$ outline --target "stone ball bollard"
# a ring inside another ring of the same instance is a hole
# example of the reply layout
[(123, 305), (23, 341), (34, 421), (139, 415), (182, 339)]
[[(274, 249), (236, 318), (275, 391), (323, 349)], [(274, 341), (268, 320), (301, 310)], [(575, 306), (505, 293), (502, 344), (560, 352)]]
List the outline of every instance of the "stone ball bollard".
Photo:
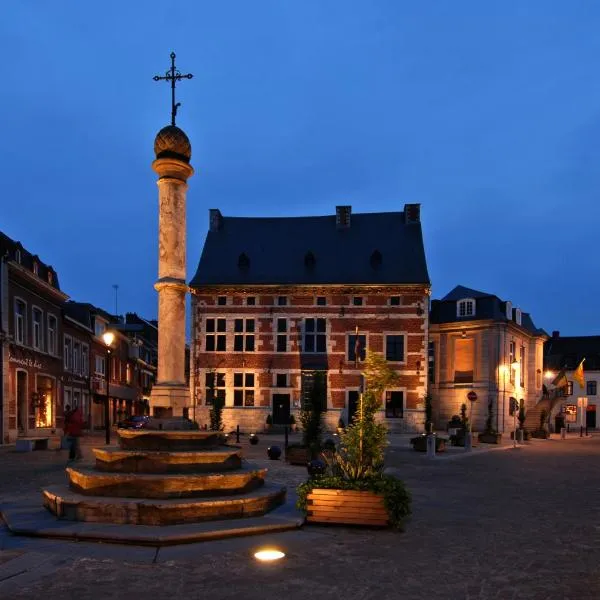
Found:
[(275, 445), (276, 446), (272, 446), (268, 447), (267, 452), (268, 458), (272, 460), (277, 460), (281, 457), (282, 451), (280, 447)]

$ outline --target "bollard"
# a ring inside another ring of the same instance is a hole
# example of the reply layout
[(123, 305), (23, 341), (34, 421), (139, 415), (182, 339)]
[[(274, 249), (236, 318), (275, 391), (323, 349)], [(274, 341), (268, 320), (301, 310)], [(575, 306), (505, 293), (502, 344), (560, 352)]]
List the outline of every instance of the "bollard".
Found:
[(564, 427), (562, 427), (560, 431), (560, 438), (564, 440), (565, 438), (566, 440), (566, 428)]
[(524, 440), (524, 432), (522, 429), (518, 429), (517, 432), (517, 442), (520, 444), (522, 444)]
[(240, 441), (240, 430), (239, 423), (236, 427), (236, 443), (239, 443)]
[(427, 457), (430, 458), (435, 458), (436, 452), (436, 441), (435, 434), (428, 434), (427, 437)]
[(472, 451), (472, 433), (468, 431), (465, 435), (465, 451), (468, 452)]

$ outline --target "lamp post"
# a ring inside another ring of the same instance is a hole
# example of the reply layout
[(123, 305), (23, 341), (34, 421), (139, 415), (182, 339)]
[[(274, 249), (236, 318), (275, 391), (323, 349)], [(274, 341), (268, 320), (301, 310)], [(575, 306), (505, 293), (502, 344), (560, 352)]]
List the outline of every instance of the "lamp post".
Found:
[(101, 336), (107, 348), (106, 367), (106, 399), (104, 409), (105, 431), (105, 439), (106, 445), (110, 445), (110, 424), (109, 401), (110, 396), (111, 354), (112, 345), (115, 337), (113, 332), (107, 331)]

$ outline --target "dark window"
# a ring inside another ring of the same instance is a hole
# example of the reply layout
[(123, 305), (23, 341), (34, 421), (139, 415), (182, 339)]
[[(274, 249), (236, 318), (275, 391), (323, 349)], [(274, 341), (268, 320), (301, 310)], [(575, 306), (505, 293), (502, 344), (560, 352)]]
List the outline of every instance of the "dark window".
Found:
[(287, 374), (277, 374), (276, 377), (276, 387), (287, 387)]
[(280, 306), (285, 306), (288, 304), (288, 300), (287, 296), (278, 296), (277, 300), (277, 304)]
[(206, 351), (215, 351), (215, 336), (213, 335), (207, 335), (206, 338), (206, 342), (205, 347), (206, 345)]
[(206, 332), (209, 333), (214, 332), (215, 330), (215, 319), (207, 319), (206, 322)]
[(572, 381), (568, 381), (566, 395), (569, 396), (573, 395), (573, 383)]
[(254, 297), (247, 297), (246, 302), (246, 303), (248, 306), (252, 306), (256, 305), (256, 298)]
[(210, 372), (206, 374), (205, 380), (206, 394), (206, 405), (213, 405), (215, 397), (223, 406), (225, 403), (225, 373), (218, 373)]
[(281, 318), (277, 320), (277, 331), (280, 333), (287, 332), (287, 319), (283, 318)]
[(304, 352), (311, 353), (326, 353), (326, 320), (322, 318), (306, 318), (305, 323), (304, 348)]
[(227, 297), (225, 296), (219, 296), (217, 299), (217, 304), (221, 306), (223, 306), (227, 304)]
[(226, 319), (217, 319), (217, 332), (226, 332)]
[(226, 351), (226, 335), (214, 335), (216, 324), (216, 332), (226, 332), (226, 319), (206, 319), (206, 329), (207, 333), (206, 338), (206, 351)]
[(363, 298), (361, 297), (353, 297), (353, 305), (356, 306), (362, 306), (363, 304)]
[(319, 402), (323, 411), (327, 411), (327, 376), (326, 372), (318, 371), (303, 371), (301, 374), (301, 402), (303, 410), (309, 408), (315, 402)]
[(217, 338), (217, 351), (223, 352), (226, 351), (226, 336), (224, 335), (218, 335)]
[(509, 344), (509, 380), (513, 385), (515, 381), (515, 371), (513, 365), (516, 360), (516, 344), (513, 340)]
[(327, 298), (323, 296), (320, 296), (316, 298), (316, 304), (320, 306), (326, 306), (327, 304)]
[(597, 395), (597, 382), (594, 380), (592, 380), (587, 382), (587, 395)]
[(254, 406), (254, 373), (234, 373), (234, 406)]
[(385, 396), (385, 400), (386, 404), (385, 406), (386, 418), (403, 418), (403, 392), (395, 391), (386, 391)]
[(389, 299), (389, 304), (392, 306), (399, 306), (400, 304), (400, 296), (391, 296)]
[(404, 360), (404, 335), (386, 335), (386, 360), (400, 362)]
[(235, 319), (234, 328), (236, 335), (234, 335), (234, 352), (248, 351), (249, 352), (254, 351), (255, 347), (254, 331), (255, 331), (255, 319)]
[(435, 343), (431, 340), (428, 344), (428, 381), (431, 383), (435, 383)]
[(525, 388), (525, 347), (521, 345), (520, 352), (520, 386)]
[(281, 318), (277, 320), (277, 331), (278, 333), (276, 343), (276, 352), (287, 352), (287, 334), (286, 336), (287, 328), (287, 319)]
[[(356, 335), (348, 335), (347, 360), (352, 362), (356, 360)], [(364, 361), (366, 357), (366, 343), (367, 339), (365, 335), (358, 334), (358, 346), (359, 344), (358, 352), (359, 360)]]

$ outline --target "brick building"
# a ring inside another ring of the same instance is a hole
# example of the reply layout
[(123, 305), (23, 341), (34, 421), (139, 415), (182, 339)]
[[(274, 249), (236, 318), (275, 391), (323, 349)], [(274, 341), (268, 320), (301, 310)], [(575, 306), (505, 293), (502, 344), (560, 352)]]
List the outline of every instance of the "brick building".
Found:
[(1, 390), (2, 443), (11, 443), (19, 436), (47, 435), (62, 427), (61, 377), (63, 373), (62, 360), (62, 306), (68, 296), (61, 291), (56, 272), (36, 255), (24, 248), (21, 243), (0, 233), (0, 322), (2, 386)]
[(472, 423), (474, 431), (481, 431), (484, 427), (490, 400), (494, 411), (494, 427), (501, 433), (512, 431), (514, 424), (513, 414), (510, 408), (510, 397), (522, 402), (528, 411), (542, 399), (543, 385), (543, 348), (547, 333), (535, 326), (529, 314), (492, 294), (488, 294), (458, 285), (442, 299), (432, 301), (429, 325), (429, 345), (428, 378), (434, 413), (434, 421), (438, 428), (445, 428), (452, 415), (459, 414), (461, 404), (465, 403), (471, 409), (467, 394), (473, 390), (478, 396), (473, 405)]
[(413, 431), (423, 427), (426, 377), (429, 283), (421, 231), (419, 204), (409, 204), (403, 212), (352, 214), (350, 206), (338, 206), (335, 216), (281, 218), (249, 218), (223, 217), (218, 210), (210, 210), (210, 226), (196, 274), (190, 284), (192, 292), (192, 313), (191, 384), (194, 416), (202, 425), (208, 421), (208, 411), (214, 397), (223, 398), (225, 428), (234, 428), (238, 423), (243, 430), (262, 430), (270, 413), (275, 423), (288, 423), (290, 413), (297, 416), (317, 371), (326, 373), (327, 398), (326, 425), (335, 429), (340, 417), (347, 423), (357, 408), (361, 365), (355, 363), (355, 335), (358, 327), (361, 358), (366, 348), (385, 355), (401, 377), (397, 387), (385, 391), (380, 416), (394, 430)]

